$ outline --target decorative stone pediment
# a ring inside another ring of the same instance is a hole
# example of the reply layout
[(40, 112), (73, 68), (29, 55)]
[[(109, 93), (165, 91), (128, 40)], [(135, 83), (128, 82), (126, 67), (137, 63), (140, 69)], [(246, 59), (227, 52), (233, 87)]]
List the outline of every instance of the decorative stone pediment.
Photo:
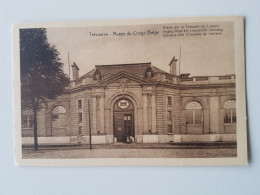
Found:
[(120, 73), (113, 75), (105, 79), (100, 82), (97, 83), (96, 86), (100, 85), (111, 86), (118, 87), (124, 89), (130, 86), (134, 86), (139, 85), (145, 83), (152, 83), (146, 79), (141, 78), (134, 75), (129, 74), (125, 72), (120, 72)]
[(107, 86), (116, 86), (122, 88), (128, 88), (126, 87), (133, 85), (131, 86), (136, 85), (140, 84), (140, 83), (125, 77), (123, 77), (118, 79), (117, 79), (112, 82), (108, 83)]

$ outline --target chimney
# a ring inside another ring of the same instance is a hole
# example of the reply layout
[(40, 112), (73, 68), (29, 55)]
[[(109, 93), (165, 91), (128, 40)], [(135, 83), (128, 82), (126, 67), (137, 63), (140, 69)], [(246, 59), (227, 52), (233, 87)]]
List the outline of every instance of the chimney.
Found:
[(74, 62), (72, 66), (71, 64), (73, 76), (73, 80), (75, 80), (79, 78), (79, 69), (75, 62)]
[(175, 56), (174, 56), (171, 61), (169, 65), (170, 67), (170, 72), (172, 75), (176, 75), (177, 71), (177, 69), (176, 65), (177, 59), (175, 59)]

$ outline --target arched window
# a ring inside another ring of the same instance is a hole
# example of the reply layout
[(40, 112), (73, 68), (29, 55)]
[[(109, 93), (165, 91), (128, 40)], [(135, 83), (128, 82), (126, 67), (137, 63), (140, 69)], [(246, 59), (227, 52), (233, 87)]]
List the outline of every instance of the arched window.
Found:
[(64, 107), (60, 106), (56, 106), (52, 111), (52, 127), (55, 128), (64, 128), (66, 123), (66, 109)]
[(224, 123), (236, 123), (236, 101), (234, 100), (230, 100), (228, 101), (224, 104), (225, 114), (224, 119)]
[(189, 102), (186, 106), (186, 124), (202, 124), (202, 109), (201, 104), (196, 101), (193, 101)]

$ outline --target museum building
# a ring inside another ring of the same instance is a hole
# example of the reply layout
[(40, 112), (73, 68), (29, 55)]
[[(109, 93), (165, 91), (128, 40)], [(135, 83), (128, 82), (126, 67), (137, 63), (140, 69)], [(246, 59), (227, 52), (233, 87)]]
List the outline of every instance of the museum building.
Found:
[[(149, 63), (122, 64), (110, 65), (96, 65), (94, 69), (79, 78), (79, 69), (75, 62), (72, 66), (73, 79), (70, 84), (65, 93), (54, 100), (49, 100), (41, 111), (37, 113), (38, 133), (38, 143), (89, 143), (89, 136), (91, 131), (92, 144), (101, 144), (117, 142), (128, 142), (131, 138), (131, 142), (140, 143), (196, 142), (225, 141), (236, 142), (236, 90), (235, 75), (209, 76), (196, 76), (190, 77), (190, 74), (185, 74), (177, 75), (176, 70), (177, 59), (174, 56), (169, 65), (170, 73), (164, 71)], [(22, 110), (22, 116), (21, 120), (22, 130), (22, 138), (23, 144), (33, 143), (33, 113), (27, 110)]]

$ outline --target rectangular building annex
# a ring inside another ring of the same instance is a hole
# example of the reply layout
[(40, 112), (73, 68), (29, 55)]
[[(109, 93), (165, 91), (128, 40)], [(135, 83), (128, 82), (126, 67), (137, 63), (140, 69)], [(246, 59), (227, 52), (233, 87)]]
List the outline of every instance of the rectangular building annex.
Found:
[[(43, 109), (38, 114), (38, 139), (39, 143), (89, 143), (89, 126), (91, 126), (92, 144), (102, 144), (118, 142), (123, 142), (150, 143), (187, 142), (236, 141), (236, 104), (235, 75), (209, 76), (197, 76), (191, 77), (187, 74), (176, 75), (176, 64), (177, 60), (174, 56), (169, 65), (169, 73), (164, 71), (149, 63), (105, 65), (96, 65), (94, 69), (79, 78), (79, 69), (75, 62), (72, 66), (73, 78), (65, 93), (54, 100), (48, 101)], [(33, 114), (27, 110), (22, 110), (22, 138), (23, 144), (33, 144)]]

